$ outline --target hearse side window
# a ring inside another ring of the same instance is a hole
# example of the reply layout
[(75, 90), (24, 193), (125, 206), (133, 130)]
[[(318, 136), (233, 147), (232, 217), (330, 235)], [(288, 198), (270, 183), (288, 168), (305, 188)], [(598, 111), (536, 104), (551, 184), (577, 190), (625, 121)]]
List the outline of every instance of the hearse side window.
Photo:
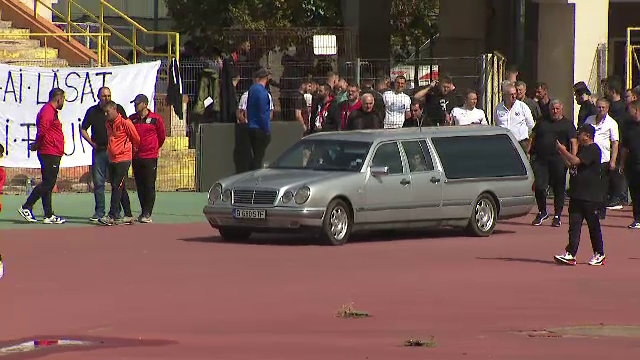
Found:
[(389, 174), (403, 174), (403, 166), (398, 147), (396, 142), (382, 144), (378, 147), (372, 161), (372, 167), (388, 167)]
[(444, 168), (445, 174), (448, 179), (482, 178), (518, 176), (526, 176), (526, 169), (519, 154), (508, 135), (504, 134), (496, 135), (445, 137), (433, 137), (432, 141)]
[(430, 171), (434, 170), (432, 160), (428, 149), (425, 141), (403, 141), (402, 145), (409, 164), (410, 171), (413, 173), (418, 172), (423, 172)]

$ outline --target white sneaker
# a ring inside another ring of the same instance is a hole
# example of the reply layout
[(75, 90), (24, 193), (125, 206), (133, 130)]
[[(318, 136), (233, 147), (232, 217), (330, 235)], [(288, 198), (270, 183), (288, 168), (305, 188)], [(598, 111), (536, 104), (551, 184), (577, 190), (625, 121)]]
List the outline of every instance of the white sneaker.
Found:
[(560, 255), (556, 255), (554, 258), (558, 263), (566, 265), (576, 265), (576, 258), (568, 252), (564, 252), (566, 253)]
[(30, 222), (37, 222), (37, 220), (31, 209), (26, 209), (21, 207), (21, 208), (18, 209), (19, 214), (27, 221)]
[(597, 254), (597, 252), (589, 262), (588, 264), (594, 266), (600, 266), (605, 264), (606, 257), (604, 256), (606, 255)]
[(138, 222), (143, 223), (151, 223), (153, 222), (151, 217), (144, 216), (140, 216), (138, 219)]
[(52, 215), (52, 216), (48, 218), (44, 218), (43, 223), (46, 224), (64, 224), (66, 221), (66, 219), (64, 219), (55, 215)]

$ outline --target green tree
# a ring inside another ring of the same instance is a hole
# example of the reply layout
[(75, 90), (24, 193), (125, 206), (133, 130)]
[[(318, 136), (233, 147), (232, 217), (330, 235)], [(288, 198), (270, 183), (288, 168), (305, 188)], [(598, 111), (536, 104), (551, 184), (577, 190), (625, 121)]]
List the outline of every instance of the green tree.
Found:
[[(341, 0), (175, 0), (165, 0), (170, 15), (174, 21), (177, 31), (224, 50), (229, 50), (223, 35), (223, 29), (231, 28), (255, 30), (262, 30), (270, 28), (313, 27), (336, 27), (342, 24)], [(393, 0), (391, 18), (392, 30), (391, 45), (394, 58), (404, 59), (415, 53), (416, 45), (421, 46), (437, 31), (436, 24), (440, 0)]]
[(416, 53), (416, 52), (426, 41), (437, 33), (437, 21), (439, 10), (439, 0), (393, 0), (391, 16), (392, 29), (391, 43), (392, 47), (393, 57), (397, 59), (405, 59)]
[(223, 29), (234, 28), (238, 29), (259, 30), (270, 28), (312, 27), (321, 26), (340, 26), (342, 21), (341, 8), (341, 0), (217, 0), (213, 1), (197, 0), (165, 0), (169, 14), (174, 21), (176, 30), (197, 39), (207, 39), (209, 44), (224, 48), (225, 40), (223, 34)]

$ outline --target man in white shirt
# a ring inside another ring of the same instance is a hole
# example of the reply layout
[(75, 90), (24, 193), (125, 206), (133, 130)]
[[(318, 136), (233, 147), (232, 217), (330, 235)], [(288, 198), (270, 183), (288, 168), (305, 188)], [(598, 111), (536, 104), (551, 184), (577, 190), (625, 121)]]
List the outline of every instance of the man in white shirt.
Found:
[[(610, 104), (609, 100), (603, 97), (597, 100), (596, 105), (596, 114), (589, 117), (585, 120), (585, 124), (593, 125), (596, 130), (594, 141), (601, 149), (601, 160), (603, 181), (603, 185), (608, 187), (610, 172), (617, 171), (616, 163), (618, 155), (619, 137), (619, 130), (618, 123), (612, 117), (608, 115)], [(600, 218), (603, 219), (606, 217), (606, 199), (603, 199), (603, 204), (600, 210)]]
[(473, 90), (469, 90), (465, 99), (465, 102), (463, 106), (454, 108), (451, 112), (451, 116), (455, 125), (463, 126), (472, 125), (488, 125), (485, 113), (483, 110), (476, 108), (478, 97), (477, 92)]
[(495, 108), (494, 115), (494, 119), (497, 126), (503, 127), (509, 129), (513, 134), (528, 155), (530, 144), (529, 139), (529, 135), (535, 124), (533, 118), (530, 108), (523, 102), (517, 100), (517, 91), (514, 84), (510, 83), (503, 86), (503, 101)]
[(383, 98), (385, 106), (385, 110), (384, 129), (391, 129), (402, 128), (406, 119), (410, 118), (411, 98), (403, 92), (406, 86), (406, 78), (399, 74), (395, 79), (395, 87), (394, 91), (389, 90), (383, 94)]

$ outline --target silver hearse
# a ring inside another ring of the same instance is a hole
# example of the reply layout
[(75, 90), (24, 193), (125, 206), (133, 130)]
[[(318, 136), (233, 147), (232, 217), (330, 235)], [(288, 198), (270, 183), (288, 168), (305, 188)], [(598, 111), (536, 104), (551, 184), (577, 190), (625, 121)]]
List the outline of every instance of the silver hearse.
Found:
[(535, 203), (533, 191), (533, 174), (524, 152), (509, 130), (491, 126), (463, 126), (465, 127), (412, 128), (389, 130), (370, 130), (320, 133), (305, 137), (291, 147), (265, 168), (224, 178), (211, 187), (208, 202), (203, 211), (212, 227), (217, 228), (224, 240), (244, 240), (254, 232), (295, 232), (309, 231), (319, 235), (326, 244), (343, 245), (354, 231), (442, 227), (461, 227), (476, 236), (488, 236), (493, 233), (497, 220), (526, 216)]

